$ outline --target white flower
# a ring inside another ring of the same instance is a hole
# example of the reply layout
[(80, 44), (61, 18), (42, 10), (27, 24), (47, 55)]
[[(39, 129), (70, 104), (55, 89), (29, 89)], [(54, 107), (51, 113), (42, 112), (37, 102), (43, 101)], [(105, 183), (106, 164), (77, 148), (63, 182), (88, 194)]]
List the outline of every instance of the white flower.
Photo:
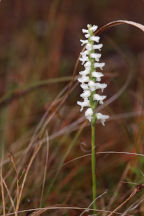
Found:
[(86, 50), (84, 51), (79, 53), (83, 56), (84, 55), (88, 55), (88, 51)]
[(107, 84), (103, 83), (96, 83), (96, 90), (99, 89), (103, 90), (102, 91), (103, 93), (103, 91), (107, 86)]
[(78, 81), (81, 83), (89, 82), (89, 77), (87, 76), (83, 76), (80, 78), (78, 78)]
[(80, 96), (85, 99), (86, 98), (88, 98), (89, 97), (91, 93), (90, 90), (85, 90)]
[(98, 103), (103, 104), (103, 100), (107, 97), (102, 95), (96, 94), (94, 94), (93, 98), (94, 100), (100, 102)]
[(93, 49), (97, 50), (97, 48), (100, 52), (101, 50), (101, 49), (103, 46), (103, 44), (95, 44), (97, 45), (93, 45)]
[(82, 62), (82, 66), (87, 60), (88, 62), (88, 57), (87, 56), (83, 56), (80, 58), (78, 59)]
[(91, 62), (89, 61), (87, 61), (84, 65), (85, 68), (90, 68), (91, 66)]
[(91, 39), (91, 40), (98, 43), (100, 39), (100, 37), (98, 36), (93, 36), (89, 38)]
[(80, 85), (83, 90), (88, 90), (89, 88), (87, 84), (83, 83)]
[(93, 45), (88, 43), (86, 45), (86, 50), (90, 51), (93, 50)]
[(84, 37), (89, 38), (90, 36), (90, 34), (88, 33), (84, 35), (86, 36)]
[(103, 126), (105, 125), (105, 121), (110, 117), (108, 115), (104, 115), (100, 113), (97, 113), (96, 116), (98, 120), (100, 120)]
[(91, 31), (95, 32), (97, 30), (98, 26), (94, 25), (92, 26), (88, 24), (87, 26), (90, 30)]
[(88, 40), (80, 40), (81, 44), (82, 42), (81, 46), (83, 46), (83, 45), (88, 43)]
[(85, 76), (89, 74), (90, 70), (91, 69), (87, 68), (83, 71), (80, 71), (79, 74), (83, 76)]
[(86, 29), (82, 29), (83, 34), (84, 33), (88, 33), (88, 30)]
[(97, 81), (101, 81), (101, 77), (105, 76), (100, 72), (98, 72), (94, 71), (93, 73), (92, 71), (92, 77), (95, 77)]
[(103, 70), (103, 68), (105, 65), (105, 63), (95, 63), (94, 66), (96, 68), (101, 68), (99, 69)]
[(89, 55), (97, 61), (99, 61), (99, 60), (101, 56), (101, 54), (97, 53), (92, 53)]
[(108, 87), (107, 86), (107, 84), (103, 83), (93, 82), (95, 81), (90, 80), (88, 84), (90, 88), (91, 91), (94, 91), (98, 89), (101, 89), (103, 93), (104, 88)]
[(85, 113), (85, 117), (91, 122), (93, 114), (93, 112), (92, 108), (88, 108)]
[(81, 106), (80, 112), (81, 111), (82, 111), (84, 107), (89, 107), (90, 105), (88, 98), (87, 100), (86, 98), (83, 102), (79, 101), (76, 103)]
[(95, 91), (96, 89), (95, 82), (92, 80), (90, 80), (88, 84), (89, 87), (91, 91)]

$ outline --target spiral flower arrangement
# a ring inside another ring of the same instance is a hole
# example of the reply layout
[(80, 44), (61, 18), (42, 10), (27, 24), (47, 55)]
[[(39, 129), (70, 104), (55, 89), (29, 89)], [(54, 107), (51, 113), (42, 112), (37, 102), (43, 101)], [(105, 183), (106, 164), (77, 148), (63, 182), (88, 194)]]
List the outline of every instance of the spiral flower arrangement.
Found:
[(103, 104), (103, 100), (107, 97), (105, 95), (101, 95), (96, 93), (97, 90), (101, 90), (103, 93), (103, 91), (107, 86), (107, 84), (103, 83), (100, 82), (102, 77), (104, 76), (103, 73), (98, 71), (98, 69), (102, 70), (105, 64), (105, 63), (99, 61), (101, 57), (101, 54), (96, 52), (96, 50), (101, 51), (101, 49), (103, 45), (99, 42), (100, 38), (99, 36), (95, 36), (94, 33), (97, 29), (98, 27), (94, 25), (87, 25), (88, 29), (82, 29), (82, 31), (85, 35), (86, 40), (80, 40), (82, 46), (85, 45), (85, 49), (84, 51), (80, 53), (80, 57), (79, 59), (84, 67), (84, 70), (79, 72), (80, 76), (78, 80), (80, 83), (81, 88), (83, 89), (83, 93), (80, 95), (83, 99), (83, 101), (78, 101), (77, 104), (81, 107), (80, 111), (82, 111), (84, 107), (87, 107), (87, 110), (85, 112), (85, 117), (91, 122), (95, 123), (97, 121), (95, 120), (100, 120), (103, 125), (104, 125), (105, 121), (110, 117), (108, 115), (104, 115), (100, 113), (96, 113), (95, 111), (97, 104)]

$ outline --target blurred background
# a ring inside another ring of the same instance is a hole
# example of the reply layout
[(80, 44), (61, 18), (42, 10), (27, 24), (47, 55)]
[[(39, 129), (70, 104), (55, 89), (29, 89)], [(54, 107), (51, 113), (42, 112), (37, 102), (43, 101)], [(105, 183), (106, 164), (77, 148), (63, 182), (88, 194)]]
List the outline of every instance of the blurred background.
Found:
[[(8, 194), (10, 193), (15, 206), (17, 202), (17, 187), (21, 185), (30, 161), (36, 150), (36, 146), (41, 145), (31, 164), (21, 196), (20, 210), (38, 208), (52, 205), (88, 207), (92, 200), (91, 184), (90, 137), (90, 125), (84, 121), (83, 114), (79, 112), (79, 108), (76, 103), (79, 98), (81, 90), (75, 80), (81, 68), (80, 64), (73, 78), (74, 66), (82, 48), (79, 40), (83, 38), (81, 30), (89, 23), (101, 26), (115, 20), (126, 19), (144, 24), (144, 0), (136, 0), (117, 1), (111, 0), (91, 0), (87, 1), (77, 0), (0, 0), (0, 129), (1, 145), (0, 149), (2, 161), (1, 163), (3, 180), (7, 186), (8, 190), (4, 187), (6, 212), (13, 212), (14, 208)], [(107, 189), (107, 194), (98, 199), (97, 203), (98, 209), (111, 210), (126, 198), (134, 186), (144, 181), (143, 169), (144, 163), (144, 158), (126, 154), (117, 154), (121, 152), (144, 153), (143, 145), (144, 123), (143, 109), (144, 103), (144, 39), (143, 32), (138, 29), (128, 25), (119, 25), (101, 33), (101, 41), (104, 45), (102, 51), (102, 58), (106, 65), (104, 71), (105, 76), (104, 81), (109, 84), (105, 92), (109, 99), (115, 95), (116, 99), (101, 111), (108, 114), (112, 117), (103, 128), (99, 123), (96, 127), (96, 152), (116, 151), (117, 153), (97, 154), (97, 195), (101, 194)], [(79, 215), (83, 210), (50, 210), (42, 215), (66, 215), (72, 216)], [(140, 205), (132, 210), (137, 215), (143, 215), (144, 208)], [(144, 198), (142, 192), (132, 199), (131, 204)], [(68, 85), (74, 79), (70, 92)], [(130, 203), (123, 207), (124, 212)], [(105, 216), (104, 212), (99, 214)], [(26, 212), (21, 215), (28, 215)]]

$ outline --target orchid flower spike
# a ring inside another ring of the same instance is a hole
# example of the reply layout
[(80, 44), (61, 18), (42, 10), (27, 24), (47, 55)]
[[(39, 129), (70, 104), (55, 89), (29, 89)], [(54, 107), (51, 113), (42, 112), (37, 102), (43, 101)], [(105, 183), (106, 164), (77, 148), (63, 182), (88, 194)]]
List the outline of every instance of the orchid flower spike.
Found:
[[(108, 115), (104, 115), (100, 113), (96, 113), (95, 111), (97, 104), (103, 104), (103, 100), (107, 97), (103, 95), (99, 95), (96, 91), (99, 90), (103, 91), (107, 86), (108, 85), (104, 83), (100, 83), (102, 76), (103, 78), (103, 73), (101, 72), (105, 64), (106, 63), (99, 62), (100, 58), (101, 58), (101, 54), (96, 52), (96, 50), (100, 51), (103, 45), (99, 43), (100, 38), (99, 36), (95, 36), (94, 33), (97, 29), (98, 27), (94, 25), (87, 25), (87, 29), (82, 29), (82, 31), (85, 35), (86, 40), (80, 40), (83, 47), (84, 44), (85, 45), (85, 49), (84, 51), (80, 53), (80, 57), (79, 59), (84, 66), (84, 70), (79, 72), (80, 76), (77, 80), (82, 84), (80, 85), (83, 90), (83, 92), (80, 96), (82, 97), (83, 101), (78, 101), (77, 104), (81, 107), (80, 111), (82, 111), (84, 107), (87, 107), (87, 110), (85, 112), (85, 116), (91, 123), (95, 123), (97, 119), (98, 121), (99, 119), (103, 126), (104, 125), (106, 120), (110, 117)], [(97, 70), (100, 69), (101, 71)]]

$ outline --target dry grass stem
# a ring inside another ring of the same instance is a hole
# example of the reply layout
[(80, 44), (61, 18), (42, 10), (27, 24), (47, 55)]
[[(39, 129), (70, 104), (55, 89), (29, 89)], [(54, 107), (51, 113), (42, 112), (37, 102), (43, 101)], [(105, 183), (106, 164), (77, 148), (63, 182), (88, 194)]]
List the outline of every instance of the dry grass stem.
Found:
[(118, 206), (109, 214), (108, 215), (108, 216), (112, 216), (114, 214), (122, 207), (132, 198), (134, 197), (136, 193), (140, 191), (144, 186), (142, 185), (137, 185), (136, 187), (127, 199), (125, 200)]
[(2, 203), (3, 216), (6, 216), (6, 208), (5, 210), (6, 206), (5, 201), (5, 196), (3, 182), (2, 172), (2, 168), (1, 166), (0, 173), (0, 181), (1, 189)]
[(44, 191), (44, 188), (46, 180), (47, 168), (48, 163), (49, 151), (49, 136), (47, 130), (46, 132), (46, 157), (44, 171), (44, 175), (43, 179), (42, 188), (40, 202), (40, 207), (42, 204), (43, 195)]

